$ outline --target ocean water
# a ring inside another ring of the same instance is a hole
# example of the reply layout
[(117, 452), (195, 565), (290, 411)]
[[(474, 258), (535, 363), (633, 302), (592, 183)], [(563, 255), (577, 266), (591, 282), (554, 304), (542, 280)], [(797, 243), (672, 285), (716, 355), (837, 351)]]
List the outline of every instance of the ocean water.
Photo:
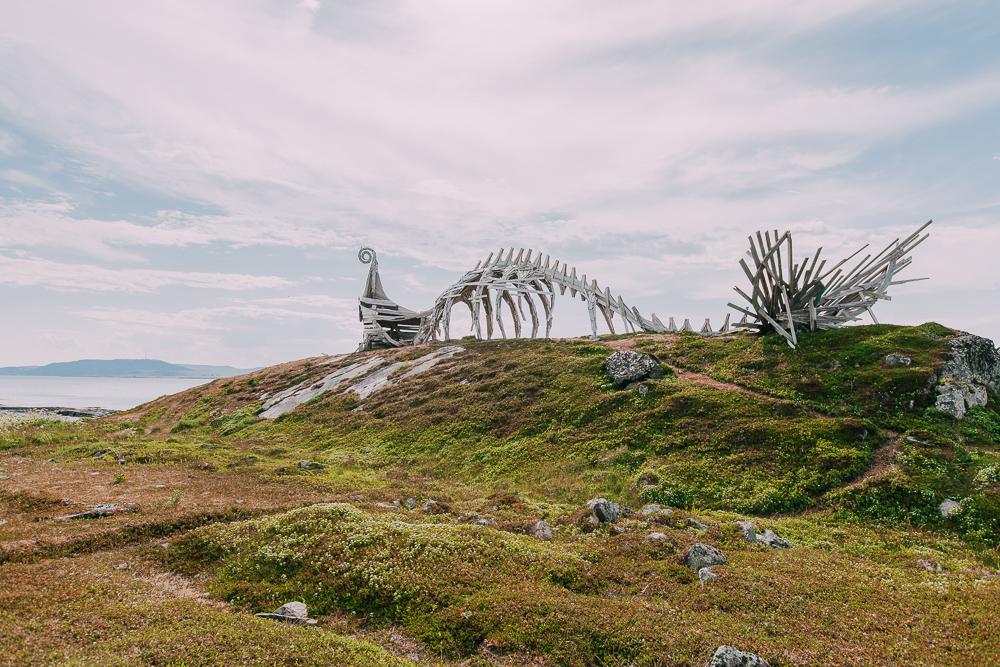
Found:
[(206, 379), (150, 378), (103, 378), (0, 376), (0, 406), (15, 407), (55, 407), (84, 408), (95, 407), (118, 410), (128, 409), (162, 396), (176, 393), (211, 381)]

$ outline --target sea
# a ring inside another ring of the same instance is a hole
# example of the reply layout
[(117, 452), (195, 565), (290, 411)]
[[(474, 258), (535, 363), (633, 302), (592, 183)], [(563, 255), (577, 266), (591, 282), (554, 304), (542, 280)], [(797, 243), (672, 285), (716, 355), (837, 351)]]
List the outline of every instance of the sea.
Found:
[(128, 409), (162, 396), (176, 393), (211, 381), (210, 379), (170, 378), (133, 378), (30, 376), (0, 376), (0, 407), (33, 407), (102, 408), (116, 410)]

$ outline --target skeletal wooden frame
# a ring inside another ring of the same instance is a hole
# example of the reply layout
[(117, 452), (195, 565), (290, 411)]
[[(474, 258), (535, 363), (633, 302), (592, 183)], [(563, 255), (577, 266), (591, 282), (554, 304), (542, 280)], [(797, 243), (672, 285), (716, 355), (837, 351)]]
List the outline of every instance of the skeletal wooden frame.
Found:
[(690, 332), (706, 335), (724, 334), (736, 329), (765, 333), (774, 331), (783, 336), (793, 348), (797, 345), (796, 328), (826, 329), (842, 325), (867, 312), (877, 300), (889, 298), (885, 291), (891, 286), (913, 281), (892, 279), (912, 262), (906, 255), (928, 237), (921, 234), (930, 221), (906, 239), (894, 241), (875, 257), (867, 256), (846, 274), (840, 268), (868, 247), (863, 248), (824, 272), (826, 262), (819, 260), (821, 249), (800, 264), (794, 262), (791, 233), (758, 233), (750, 237), (751, 249), (740, 264), (750, 281), (749, 294), (736, 286), (735, 291), (748, 301), (746, 306), (728, 305), (744, 315), (739, 323), (731, 324), (729, 313), (718, 330), (714, 330), (708, 318), (697, 331), (686, 318), (678, 328), (672, 316), (665, 325), (655, 313), (648, 318), (586, 274), (578, 277), (576, 268), (530, 249), (503, 249), (491, 254), (444, 291), (427, 311), (415, 311), (402, 307), (387, 296), (381, 283), (376, 252), (367, 246), (359, 251), (359, 260), (370, 265), (366, 287), (359, 301), (359, 318), (365, 327), (360, 349), (404, 346), (451, 338), (451, 315), (454, 305), (463, 304), (469, 309), (473, 334), (478, 338), (508, 337), (504, 321), (505, 310), (510, 319), (515, 337), (522, 337), (524, 323), (530, 323), (530, 337), (536, 338), (544, 320), (544, 338), (551, 334), (557, 292), (580, 298), (588, 308), (592, 336), (597, 336), (599, 312), (611, 333), (616, 333), (614, 319), (618, 315), (626, 332)]
[(925, 231), (933, 222), (929, 221), (903, 240), (897, 238), (876, 255), (867, 254), (847, 271), (844, 267), (867, 248), (868, 244), (826, 269), (826, 260), (820, 260), (822, 248), (809, 255), (800, 263), (794, 261), (792, 237), (790, 231), (779, 235), (777, 230), (749, 237), (750, 249), (739, 263), (750, 282), (748, 292), (736, 286), (734, 291), (747, 301), (745, 305), (727, 304), (745, 316), (742, 325), (761, 333), (776, 332), (793, 348), (798, 345), (797, 329), (814, 331), (833, 328), (858, 319), (866, 313), (878, 324), (872, 308), (879, 299), (890, 300), (887, 290), (892, 286), (926, 279), (895, 280), (896, 276), (913, 263), (909, 253), (930, 236)]

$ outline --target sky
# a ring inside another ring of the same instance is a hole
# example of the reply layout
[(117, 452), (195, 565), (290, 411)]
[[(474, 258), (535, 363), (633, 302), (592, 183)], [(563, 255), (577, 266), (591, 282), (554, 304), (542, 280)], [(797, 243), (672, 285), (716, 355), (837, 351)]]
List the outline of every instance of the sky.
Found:
[[(745, 281), (737, 264), (754, 230), (791, 230), (797, 250), (822, 246), (830, 259), (870, 242), (880, 247), (932, 218), (936, 221), (905, 277), (931, 277), (899, 288), (875, 311), (881, 322), (944, 324), (1000, 340), (1000, 6), (992, 1), (951, 3), (883, 0), (664, 2), (393, 0), (5, 1), (0, 4), (0, 365), (37, 364), (81, 358), (151, 357), (177, 362), (259, 366), (317, 354), (353, 351), (361, 337), (356, 301), (368, 269), (356, 259), (362, 244), (376, 248), (387, 294), (409, 309), (425, 309), (453, 281), (499, 246), (532, 247), (572, 264), (648, 314), (721, 323), (736, 286)], [(555, 335), (586, 333), (586, 307), (566, 297), (557, 303)]]

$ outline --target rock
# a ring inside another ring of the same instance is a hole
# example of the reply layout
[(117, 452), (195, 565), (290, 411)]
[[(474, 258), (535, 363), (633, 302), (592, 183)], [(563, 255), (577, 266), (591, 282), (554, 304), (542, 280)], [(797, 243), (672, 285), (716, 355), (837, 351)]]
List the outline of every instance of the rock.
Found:
[(412, 509), (416, 508), (417, 504), (417, 500), (411, 497), (406, 499), (402, 502), (406, 507)]
[(890, 368), (907, 367), (911, 365), (912, 359), (906, 356), (894, 353), (889, 353), (884, 359), (884, 363), (885, 367)]
[(939, 504), (939, 511), (942, 517), (949, 517), (960, 509), (960, 503), (952, 499), (946, 499)]
[(107, 517), (117, 513), (137, 511), (138, 507), (134, 505), (126, 505), (115, 503), (103, 503), (90, 506), (85, 511), (61, 517), (64, 519), (91, 519)]
[(659, 545), (668, 544), (672, 542), (669, 536), (664, 533), (660, 532), (651, 532), (646, 536), (645, 540), (652, 544)]
[(650, 355), (627, 350), (620, 350), (611, 354), (606, 360), (604, 366), (607, 373), (617, 387), (623, 387), (633, 382), (649, 378), (659, 378), (663, 376), (663, 370), (660, 364)]
[(700, 543), (696, 543), (689, 547), (684, 556), (684, 562), (688, 567), (697, 572), (703, 568), (724, 564), (728, 561), (720, 550), (714, 546)]
[(354, 494), (347, 497), (351, 501), (356, 502), (364, 500), (364, 496), (360, 494)]
[(987, 405), (987, 391), (1000, 391), (1000, 353), (990, 340), (969, 334), (963, 334), (950, 341), (951, 355), (938, 374), (936, 381), (937, 396), (935, 407), (957, 419), (962, 419), (969, 408)]
[(610, 535), (621, 535), (625, 533), (625, 527), (618, 525), (611, 525), (608, 530)]
[(719, 575), (713, 571), (708, 567), (704, 567), (697, 571), (700, 584), (704, 586), (706, 582), (712, 581), (718, 579)]
[(496, 525), (496, 520), (491, 517), (481, 517), (475, 514), (471, 514), (467, 519), (470, 524), (488, 527)]
[(637, 391), (640, 396), (646, 396), (649, 392), (649, 386), (645, 384), (638, 384)]
[(112, 566), (116, 570), (127, 570), (131, 568), (131, 565), (127, 562), (121, 562), (114, 565)]
[(534, 524), (531, 529), (531, 535), (538, 539), (545, 541), (551, 541), (553, 538), (553, 533), (550, 524), (543, 520), (540, 520)]
[(254, 615), (261, 618), (266, 618), (296, 625), (315, 625), (318, 621), (308, 618), (308, 613), (306, 605), (301, 602), (296, 601), (284, 604), (272, 613), (258, 613)]
[(587, 506), (591, 511), (592, 515), (601, 523), (612, 523), (620, 519), (624, 514), (621, 507), (618, 504), (603, 498), (596, 498), (587, 501)]
[(735, 524), (740, 530), (745, 541), (746, 541), (752, 544), (757, 542), (756, 530), (754, 525), (751, 521), (746, 520), (734, 522)]
[(297, 467), (301, 469), (308, 470), (317, 470), (322, 469), (326, 467), (326, 465), (320, 462), (309, 460), (302, 460), (297, 463)]
[(723, 645), (718, 647), (705, 667), (770, 667), (770, 663), (753, 653), (738, 650), (735, 647)]
[(763, 533), (756, 536), (756, 543), (764, 545), (773, 548), (789, 548), (792, 546), (789, 542), (778, 536), (770, 529), (766, 529)]
[(0, 527), (6, 525), (7, 521), (8, 520), (0, 518)]
[(917, 565), (923, 569), (929, 572), (935, 573), (939, 573), (943, 570), (940, 562), (923, 559), (917, 560)]
[(442, 514), (447, 512), (450, 510), (450, 506), (445, 503), (431, 499), (427, 499), (422, 505), (422, 509), (425, 513), (432, 514)]
[(694, 528), (699, 531), (706, 531), (709, 527), (707, 524), (693, 517), (688, 517), (687, 521), (688, 521), (689, 526)]
[(672, 509), (654, 503), (645, 505), (640, 511), (640, 515), (646, 520), (659, 523), (664, 523), (669, 519), (673, 517), (674, 513)]

